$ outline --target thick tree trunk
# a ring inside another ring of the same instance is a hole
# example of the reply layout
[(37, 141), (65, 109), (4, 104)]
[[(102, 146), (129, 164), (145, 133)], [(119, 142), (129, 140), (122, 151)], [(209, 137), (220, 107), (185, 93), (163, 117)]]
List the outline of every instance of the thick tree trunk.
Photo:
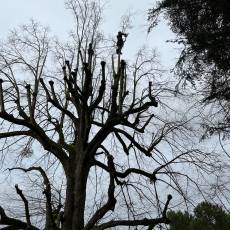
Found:
[(70, 177), (70, 175), (67, 175), (67, 183), (66, 194), (66, 198), (64, 210), (64, 220), (62, 228), (64, 230), (72, 229), (72, 215), (74, 208), (74, 177)]
[(90, 166), (89, 161), (85, 161), (85, 154), (79, 154), (80, 157), (76, 160), (76, 163), (70, 162), (70, 165), (67, 176), (67, 182), (66, 199), (64, 211), (64, 221), (63, 225), (62, 230), (82, 230), (84, 226), (84, 215), (86, 196), (86, 192), (87, 180), (89, 172)]
[(88, 168), (85, 169), (83, 164), (83, 168), (81, 169), (77, 169), (76, 172), (76, 181), (74, 191), (75, 192), (74, 197), (74, 209), (72, 223), (72, 230), (79, 230), (83, 228), (84, 226), (84, 215), (85, 207), (86, 193), (86, 189), (87, 181), (89, 170)]

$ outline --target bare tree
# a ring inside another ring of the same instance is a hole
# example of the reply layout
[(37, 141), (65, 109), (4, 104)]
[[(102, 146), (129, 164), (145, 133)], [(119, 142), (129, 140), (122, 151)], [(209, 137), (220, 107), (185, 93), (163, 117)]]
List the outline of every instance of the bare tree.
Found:
[[(49, 38), (48, 31), (33, 21), (27, 26), (23, 26), (20, 31), (13, 31), (7, 42), (0, 46), (0, 104), (2, 160), (7, 157), (12, 160), (8, 167), (10, 171), (18, 170), (26, 174), (36, 173), (42, 181), (35, 181), (33, 185), (44, 193), (36, 200), (21, 187), (27, 188), (25, 183), (15, 186), (16, 192), (23, 204), (20, 217), (13, 218), (0, 206), (0, 224), (6, 226), (1, 229), (38, 229), (43, 225), (46, 230), (72, 230), (109, 229), (123, 226), (137, 228), (145, 226), (152, 230), (156, 225), (169, 223), (167, 212), (172, 196), (164, 194), (174, 191), (188, 199), (185, 192), (187, 187), (177, 181), (181, 177), (194, 184), (199, 190), (199, 182), (192, 179), (182, 169), (175, 165), (193, 165), (208, 173), (213, 173), (215, 168), (212, 163), (211, 154), (207, 155), (192, 145), (188, 119), (181, 119), (167, 104), (172, 95), (164, 80), (158, 80), (158, 84), (154, 82), (160, 75), (155, 60), (156, 56), (154, 52), (149, 55), (144, 49), (138, 53), (134, 64), (128, 64), (122, 57), (123, 48), (127, 34), (122, 31), (118, 33), (116, 44), (112, 47), (113, 53), (111, 60), (106, 51), (112, 48), (103, 45), (103, 37), (99, 30), (102, 10), (94, 1), (69, 0), (67, 6), (74, 14), (76, 24), (72, 36), (72, 42), (64, 45)], [(33, 218), (37, 215), (43, 216), (42, 224), (37, 226)], [(49, 176), (50, 169), (60, 172), (56, 178)], [(35, 157), (36, 152), (41, 158), (35, 161), (28, 160)], [(24, 165), (18, 159), (28, 159)], [(64, 185), (57, 189), (64, 179)], [(40, 152), (38, 145), (42, 147)]]

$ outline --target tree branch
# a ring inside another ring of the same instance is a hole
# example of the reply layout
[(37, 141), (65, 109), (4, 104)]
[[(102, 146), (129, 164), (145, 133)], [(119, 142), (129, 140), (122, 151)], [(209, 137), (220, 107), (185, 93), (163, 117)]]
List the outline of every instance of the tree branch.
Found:
[(49, 151), (53, 153), (61, 162), (63, 165), (64, 167), (68, 158), (68, 157), (65, 152), (65, 151), (62, 150), (61, 146), (56, 143), (47, 136), (45, 132), (40, 126), (36, 124), (32, 124), (29, 122), (25, 120), (17, 118), (12, 115), (5, 112), (6, 111), (1, 111), (3, 112), (0, 112), (0, 118), (4, 118), (3, 119), (15, 124), (29, 128), (31, 131), (31, 136), (33, 137), (40, 142), (44, 149)]
[(28, 224), (20, 220), (13, 218), (8, 217), (5, 212), (3, 208), (0, 205), (0, 225), (8, 225), (10, 226), (2, 229), (6, 229), (11, 230), (16, 229), (14, 230), (19, 229), (23, 229), (27, 230), (25, 229), (34, 230), (39, 230), (39, 229), (33, 226), (30, 226), (28, 229)]
[(109, 210), (114, 211), (115, 206), (116, 202), (116, 199), (114, 195), (115, 189), (115, 182), (114, 184), (115, 177), (113, 167), (113, 158), (110, 154), (110, 156), (108, 156), (108, 167), (110, 170), (110, 182), (108, 190), (108, 199), (106, 203), (99, 209), (96, 212), (91, 218), (83, 230), (91, 230), (96, 223), (101, 219), (103, 218), (103, 217)]
[(152, 151), (150, 151), (147, 149), (146, 149), (140, 145), (137, 141), (135, 141), (133, 137), (125, 131), (117, 128), (113, 128), (114, 131), (122, 134), (132, 143), (135, 147), (146, 155), (146, 156), (150, 157), (152, 155), (151, 152)]
[(31, 167), (27, 169), (19, 167), (9, 168), (10, 171), (15, 170), (21, 170), (25, 172), (35, 171), (39, 171), (43, 179), (43, 182), (45, 186), (43, 193), (45, 195), (46, 199), (46, 229), (53, 228), (57, 227), (56, 226), (56, 225), (53, 218), (52, 202), (51, 197), (51, 188), (50, 184), (49, 179), (44, 170), (40, 167)]
[(29, 131), (15, 131), (3, 133), (0, 133), (0, 139), (9, 137), (22, 136), (20, 135), (25, 136), (31, 136), (32, 132), (28, 130)]
[(31, 225), (30, 215), (28, 201), (24, 195), (21, 189), (20, 190), (18, 186), (16, 183), (15, 188), (17, 193), (21, 198), (24, 203), (25, 208), (25, 212), (27, 224), (30, 228)]
[[(62, 107), (59, 102), (56, 98), (54, 91), (55, 90), (52, 90), (53, 99), (52, 99), (50, 94), (42, 78), (40, 78), (40, 80), (41, 84), (45, 91), (47, 96), (47, 101), (51, 102), (53, 105), (54, 106), (58, 109), (63, 112), (68, 116), (71, 118), (77, 128), (78, 123), (79, 123), (78, 119), (75, 117), (73, 113), (72, 113), (68, 110)], [(51, 81), (50, 80), (50, 85), (53, 86), (53, 82)], [(51, 89), (53, 89), (53, 88), (52, 86)]]
[[(115, 171), (114, 174), (115, 172), (116, 177), (122, 178), (126, 178), (128, 176), (133, 173), (136, 174), (144, 176), (148, 178), (153, 181), (156, 180), (156, 175), (155, 171), (154, 173), (149, 173), (143, 170), (135, 168), (128, 168), (127, 170), (123, 172), (119, 172)], [(99, 161), (95, 160), (94, 159), (94, 164), (99, 167), (103, 169), (108, 172), (110, 172), (110, 170), (108, 166)]]
[(104, 223), (96, 227), (95, 230), (101, 230), (110, 228), (118, 226), (148, 226), (152, 228), (159, 224), (169, 224), (170, 222), (171, 221), (167, 218), (166, 214), (170, 200), (172, 199), (172, 196), (170, 195), (169, 194), (165, 205), (164, 210), (162, 214), (162, 217), (153, 219), (148, 219), (146, 218), (138, 220), (112, 220), (106, 223)]
[(104, 94), (106, 85), (105, 76), (105, 65), (106, 63), (102, 61), (101, 63), (102, 71), (102, 77), (101, 84), (99, 89), (99, 93), (97, 97), (93, 103), (90, 107), (90, 112), (91, 112), (98, 106), (102, 99)]

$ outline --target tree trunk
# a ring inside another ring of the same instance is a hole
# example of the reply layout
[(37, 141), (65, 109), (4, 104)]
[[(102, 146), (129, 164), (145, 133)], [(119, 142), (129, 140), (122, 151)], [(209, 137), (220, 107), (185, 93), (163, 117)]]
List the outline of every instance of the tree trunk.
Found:
[(90, 168), (90, 166), (89, 161), (85, 160), (86, 158), (86, 154), (79, 154), (79, 156), (75, 164), (71, 161), (67, 176), (67, 182), (66, 199), (64, 211), (64, 221), (63, 225), (62, 230), (82, 230), (84, 226), (84, 215), (86, 196), (86, 192), (87, 180)]

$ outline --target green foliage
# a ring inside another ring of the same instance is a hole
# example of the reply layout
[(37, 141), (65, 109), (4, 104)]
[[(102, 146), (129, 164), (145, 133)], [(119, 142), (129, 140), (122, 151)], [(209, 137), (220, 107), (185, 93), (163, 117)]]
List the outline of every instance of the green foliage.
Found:
[(194, 217), (187, 212), (184, 213), (180, 211), (176, 212), (172, 211), (169, 212), (168, 213), (168, 218), (173, 222), (170, 225), (170, 229), (173, 230), (192, 230), (191, 224)]
[[(230, 0), (221, 0), (217, 1), (213, 0), (162, 0), (154, 9), (150, 10), (149, 19), (154, 25), (160, 12), (164, 11), (167, 18), (169, 19), (171, 28), (179, 37), (178, 42), (182, 43), (187, 47), (183, 54), (183, 58), (187, 59), (188, 58), (193, 57), (192, 61), (198, 64), (204, 63), (210, 65), (215, 65), (218, 69), (227, 72), (230, 68), (230, 26)], [(199, 66), (197, 66), (198, 70)]]
[(230, 215), (225, 212), (220, 206), (207, 202), (202, 202), (196, 206), (194, 210), (194, 214), (192, 215), (187, 212), (180, 212), (182, 211), (174, 212), (172, 211), (168, 213), (168, 216), (171, 221), (170, 228), (170, 230), (229, 230), (230, 228)]
[(183, 78), (192, 82), (196, 79), (201, 79), (201, 76), (205, 76), (209, 87), (209, 100), (216, 98), (219, 100), (229, 100), (230, 96), (230, 88), (225, 86), (229, 84), (230, 62), (230, 0), (221, 0), (217, 1), (211, 0), (163, 0), (157, 3), (159, 4), (149, 11), (149, 20), (151, 24), (150, 28), (156, 25), (158, 20), (158, 17), (162, 11), (170, 23), (171, 30), (177, 34), (177, 39), (174, 41), (184, 45), (184, 48), (178, 61), (177, 66), (177, 73)]
[(218, 120), (214, 114), (215, 122), (211, 121), (206, 130), (206, 134), (211, 135), (215, 133), (221, 133), (226, 137), (230, 132), (230, 108), (229, 104), (230, 98), (230, 0), (161, 0), (149, 11), (150, 31), (157, 23), (162, 12), (168, 21), (172, 31), (176, 33), (177, 37), (173, 42), (181, 44), (183, 49), (176, 65), (175, 74), (181, 78), (180, 83), (186, 84), (188, 81), (192, 83), (203, 97), (202, 101), (206, 104), (213, 103), (219, 106), (219, 111), (223, 116)]
[(220, 206), (216, 205), (206, 202), (201, 202), (194, 210), (194, 214), (195, 218), (194, 223), (194, 229), (201, 229), (220, 230), (230, 229), (230, 224), (229, 220), (230, 216), (227, 214), (225, 212)]

